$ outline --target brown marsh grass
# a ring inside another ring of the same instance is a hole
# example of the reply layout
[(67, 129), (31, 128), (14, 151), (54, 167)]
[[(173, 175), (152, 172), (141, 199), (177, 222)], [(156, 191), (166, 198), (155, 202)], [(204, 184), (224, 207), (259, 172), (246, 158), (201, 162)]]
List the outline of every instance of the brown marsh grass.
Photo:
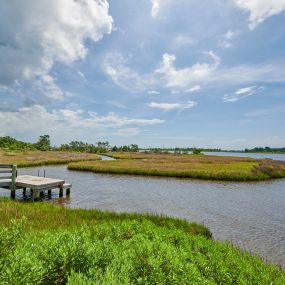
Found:
[(24, 167), (45, 165), (58, 164), (66, 164), (70, 162), (97, 160), (101, 159), (97, 154), (83, 153), (72, 152), (52, 151), (6, 151), (0, 150), (0, 164), (15, 164), (19, 167)]
[(285, 177), (285, 163), (283, 162), (266, 159), (259, 159), (235, 157), (228, 157), (208, 155), (187, 155), (165, 154), (143, 153), (111, 153), (110, 155), (118, 160), (110, 161), (100, 161), (71, 163), (68, 167), (75, 170), (91, 171), (101, 173), (124, 174), (160, 176), (172, 177), (193, 178), (218, 180), (239, 181), (255, 181), (273, 178), (280, 178)]

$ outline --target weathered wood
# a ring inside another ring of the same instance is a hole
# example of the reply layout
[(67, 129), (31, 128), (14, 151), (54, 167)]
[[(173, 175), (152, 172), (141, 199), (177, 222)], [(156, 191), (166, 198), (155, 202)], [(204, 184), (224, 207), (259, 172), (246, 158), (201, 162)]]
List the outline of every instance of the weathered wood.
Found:
[(32, 192), (33, 194), (33, 201), (35, 201), (39, 200), (40, 196), (40, 191), (36, 189), (30, 189), (34, 191)]
[(12, 173), (12, 169), (6, 169), (4, 170), (0, 170), (1, 175), (3, 173)]
[(66, 183), (63, 184), (63, 189), (71, 188), (72, 186), (72, 184)]
[(27, 195), (26, 194), (26, 189), (29, 188), (31, 189), (31, 194), (34, 200), (38, 200), (40, 197), (44, 197), (44, 191), (48, 191), (49, 199), (52, 195), (52, 189), (59, 188), (59, 197), (63, 197), (63, 192), (66, 188), (66, 195), (69, 196), (72, 185), (67, 183), (61, 179), (57, 179), (41, 177), (27, 175), (17, 176), (17, 165), (6, 165), (0, 164), (0, 173), (11, 173), (11, 176), (0, 176), (0, 187), (10, 189), (12, 198), (15, 198), (16, 194), (16, 189), (23, 189), (23, 196)]
[(40, 198), (44, 198), (44, 191), (40, 191)]
[(18, 176), (16, 183), (17, 183), (17, 186), (22, 187), (32, 188), (34, 189), (41, 190), (47, 188), (57, 188), (64, 184), (66, 182), (63, 180), (59, 179), (47, 178), (34, 176), (26, 175), (20, 175), (22, 176)]
[(8, 188), (6, 187), (10, 188), (11, 180), (12, 179), (5, 179), (1, 180), (0, 178), (0, 187), (3, 188)]
[(60, 185), (59, 190), (59, 197), (63, 197), (63, 185)]
[(0, 168), (11, 168), (15, 165), (10, 164), (0, 164)]
[(4, 180), (8, 179), (12, 179), (12, 176), (0, 176), (1, 181), (3, 178)]
[(14, 165), (12, 167), (12, 175), (10, 188), (11, 192), (11, 198), (14, 199), (16, 195), (16, 179), (17, 171), (17, 167), (18, 166)]

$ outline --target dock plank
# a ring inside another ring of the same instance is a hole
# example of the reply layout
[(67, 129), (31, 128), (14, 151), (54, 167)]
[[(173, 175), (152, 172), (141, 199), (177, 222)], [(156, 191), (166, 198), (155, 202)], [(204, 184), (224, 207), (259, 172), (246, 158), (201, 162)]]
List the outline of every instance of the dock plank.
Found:
[(34, 188), (32, 189), (39, 190), (49, 188), (57, 188), (64, 184), (66, 180), (41, 177), (26, 175), (20, 175), (22, 176), (18, 176), (16, 180), (16, 186), (19, 187)]

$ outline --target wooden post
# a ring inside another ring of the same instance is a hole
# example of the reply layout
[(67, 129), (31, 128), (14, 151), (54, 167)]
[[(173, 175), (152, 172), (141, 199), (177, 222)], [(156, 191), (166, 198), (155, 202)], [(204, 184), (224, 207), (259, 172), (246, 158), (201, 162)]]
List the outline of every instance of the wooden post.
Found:
[(23, 190), (23, 196), (26, 196), (26, 187), (24, 187)]
[(48, 198), (51, 199), (52, 195), (52, 190), (50, 188), (48, 191)]
[(17, 166), (15, 165), (13, 165), (12, 168), (11, 187), (10, 185), (11, 194), (11, 198), (14, 199), (15, 199), (16, 193), (16, 182), (17, 170)]
[(60, 185), (59, 190), (59, 197), (63, 197), (63, 185)]
[(69, 197), (70, 195), (70, 188), (67, 188), (66, 191), (66, 196)]
[(40, 198), (43, 199), (44, 197), (44, 191), (40, 191)]
[(38, 191), (39, 190), (33, 189), (33, 201), (35, 201), (39, 200), (40, 194), (40, 192)]

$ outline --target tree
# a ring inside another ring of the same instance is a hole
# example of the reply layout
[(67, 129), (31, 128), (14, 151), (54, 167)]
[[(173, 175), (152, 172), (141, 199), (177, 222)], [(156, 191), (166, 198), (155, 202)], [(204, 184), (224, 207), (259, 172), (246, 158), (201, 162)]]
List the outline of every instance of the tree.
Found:
[(130, 147), (130, 151), (135, 152), (136, 152), (140, 149), (139, 148), (137, 144), (131, 144)]
[(201, 154), (201, 149), (195, 148), (193, 148), (192, 153), (196, 155)]
[(47, 151), (51, 149), (50, 138), (50, 136), (48, 135), (41, 135), (39, 138), (37, 143), (36, 144), (36, 148), (39, 150), (43, 151)]

